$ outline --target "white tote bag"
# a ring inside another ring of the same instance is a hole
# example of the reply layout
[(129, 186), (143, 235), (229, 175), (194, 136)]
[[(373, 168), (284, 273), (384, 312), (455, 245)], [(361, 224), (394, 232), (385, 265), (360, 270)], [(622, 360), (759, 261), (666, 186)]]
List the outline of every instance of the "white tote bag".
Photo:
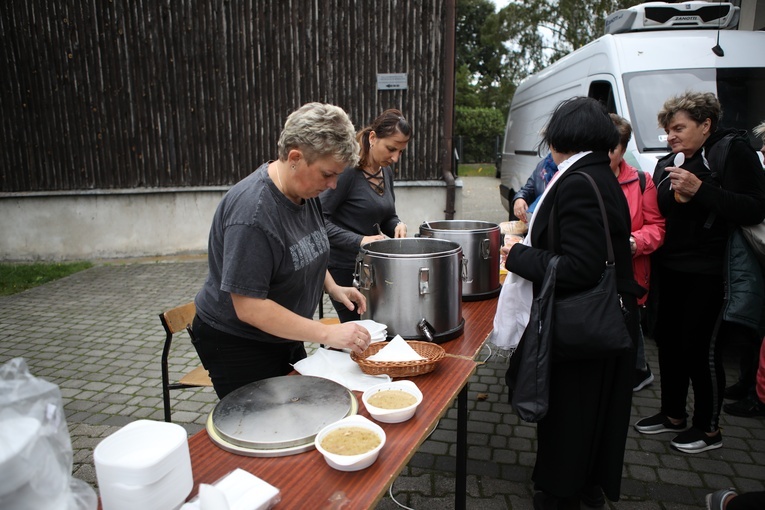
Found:
[[(528, 323), (533, 295), (533, 283), (511, 272), (507, 274), (498, 299), (497, 309), (495, 314), (492, 333), (488, 341), (501, 349), (512, 350), (516, 348)], [(528, 235), (523, 239), (523, 244), (529, 245), (530, 236)]]
[[(533, 296), (533, 283), (511, 272), (506, 277), (498, 299), (497, 309), (494, 320), (494, 328), (487, 341), (501, 349), (514, 350), (517, 346), (528, 324)], [(543, 202), (561, 175), (575, 162), (591, 152), (587, 151), (575, 155), (558, 165), (558, 169), (542, 194), (534, 211), (539, 211)], [(537, 215), (533, 215), (526, 235), (522, 243), (527, 246), (531, 246), (530, 239)]]

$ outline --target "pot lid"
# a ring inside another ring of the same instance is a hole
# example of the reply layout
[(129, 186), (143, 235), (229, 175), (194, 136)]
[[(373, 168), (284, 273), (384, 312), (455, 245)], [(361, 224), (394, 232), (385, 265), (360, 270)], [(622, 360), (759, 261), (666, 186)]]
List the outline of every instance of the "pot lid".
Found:
[(357, 412), (358, 406), (354, 395), (342, 385), (320, 377), (296, 375), (276, 377), (254, 382), (237, 389), (225, 396), (216, 406), (208, 418), (207, 429), (212, 440), (225, 450), (249, 456), (284, 456), (313, 449), (316, 434), (325, 426)]

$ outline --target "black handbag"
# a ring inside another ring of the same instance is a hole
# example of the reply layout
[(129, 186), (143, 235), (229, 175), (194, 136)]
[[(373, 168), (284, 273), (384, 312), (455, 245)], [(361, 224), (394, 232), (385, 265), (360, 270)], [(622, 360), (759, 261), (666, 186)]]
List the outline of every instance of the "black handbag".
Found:
[(552, 332), (551, 323), (558, 256), (550, 260), (540, 294), (533, 299), (528, 323), (516, 349), (510, 359), (509, 366), (505, 376), (509, 391), (511, 405), (520, 418), (527, 422), (538, 422), (547, 414), (549, 403), (550, 371)]
[[(592, 289), (555, 299), (553, 314), (553, 352), (556, 358), (590, 359), (614, 357), (624, 353), (634, 346), (626, 324), (627, 312), (617, 291), (614, 254), (610, 234), (608, 221), (602, 197), (592, 177), (582, 172), (571, 172), (586, 177), (591, 184), (597, 196), (604, 225), (607, 248), (607, 259), (602, 277)], [(550, 223), (550, 249), (554, 249), (555, 229), (555, 212), (553, 208)]]

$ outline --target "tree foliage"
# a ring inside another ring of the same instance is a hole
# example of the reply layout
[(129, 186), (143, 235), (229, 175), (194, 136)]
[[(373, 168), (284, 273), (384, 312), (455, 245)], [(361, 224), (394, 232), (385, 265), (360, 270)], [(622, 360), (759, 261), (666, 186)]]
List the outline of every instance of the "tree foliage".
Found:
[(512, 64), (511, 80), (517, 85), (527, 76), (539, 71), (564, 56), (603, 35), (606, 17), (614, 11), (639, 4), (642, 0), (529, 0), (527, 1), (513, 1), (498, 12), (498, 31), (508, 48), (507, 62)]
[(516, 87), (527, 76), (539, 71), (558, 59), (592, 41), (604, 33), (605, 19), (609, 13), (638, 4), (642, 0), (514, 0), (497, 13), (491, 0), (457, 0), (456, 39), (456, 89), (458, 105), (473, 107), (494, 107), (506, 112)]
[[(463, 136), (465, 159), (479, 161), (493, 160), (493, 147), (496, 136), (502, 134), (505, 118), (517, 85), (526, 77), (543, 69), (555, 61), (601, 36), (604, 32), (605, 20), (609, 13), (638, 4), (642, 0), (513, 0), (497, 13), (491, 0), (457, 0), (456, 27), (456, 99), (457, 109), (455, 134)], [(486, 108), (499, 110), (502, 122), (489, 121), (482, 111)], [(484, 118), (494, 131), (478, 127), (474, 120)]]
[(495, 160), (497, 150), (495, 146), (497, 137), (503, 133), (505, 122), (505, 115), (497, 108), (476, 108), (461, 106), (456, 106), (456, 118), (455, 135), (462, 140), (462, 162), (466, 163), (485, 162), (491, 162)]
[(494, 3), (489, 0), (457, 0), (456, 36), (456, 88), (457, 104), (462, 106), (499, 108), (505, 112), (509, 109), (509, 100), (515, 88), (513, 81), (509, 79), (511, 71), (507, 58), (508, 50), (505, 46), (503, 37), (499, 29), (499, 20)]

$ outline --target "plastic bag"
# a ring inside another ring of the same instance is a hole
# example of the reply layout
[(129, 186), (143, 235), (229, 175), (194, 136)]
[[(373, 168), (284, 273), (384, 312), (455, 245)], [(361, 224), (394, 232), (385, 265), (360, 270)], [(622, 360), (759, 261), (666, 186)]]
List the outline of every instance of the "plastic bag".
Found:
[(31, 375), (24, 360), (16, 357), (0, 367), (0, 474), (0, 508), (16, 510), (95, 510), (97, 506), (97, 497), (94, 489), (84, 482), (72, 477), (73, 453), (59, 388), (54, 384)]

